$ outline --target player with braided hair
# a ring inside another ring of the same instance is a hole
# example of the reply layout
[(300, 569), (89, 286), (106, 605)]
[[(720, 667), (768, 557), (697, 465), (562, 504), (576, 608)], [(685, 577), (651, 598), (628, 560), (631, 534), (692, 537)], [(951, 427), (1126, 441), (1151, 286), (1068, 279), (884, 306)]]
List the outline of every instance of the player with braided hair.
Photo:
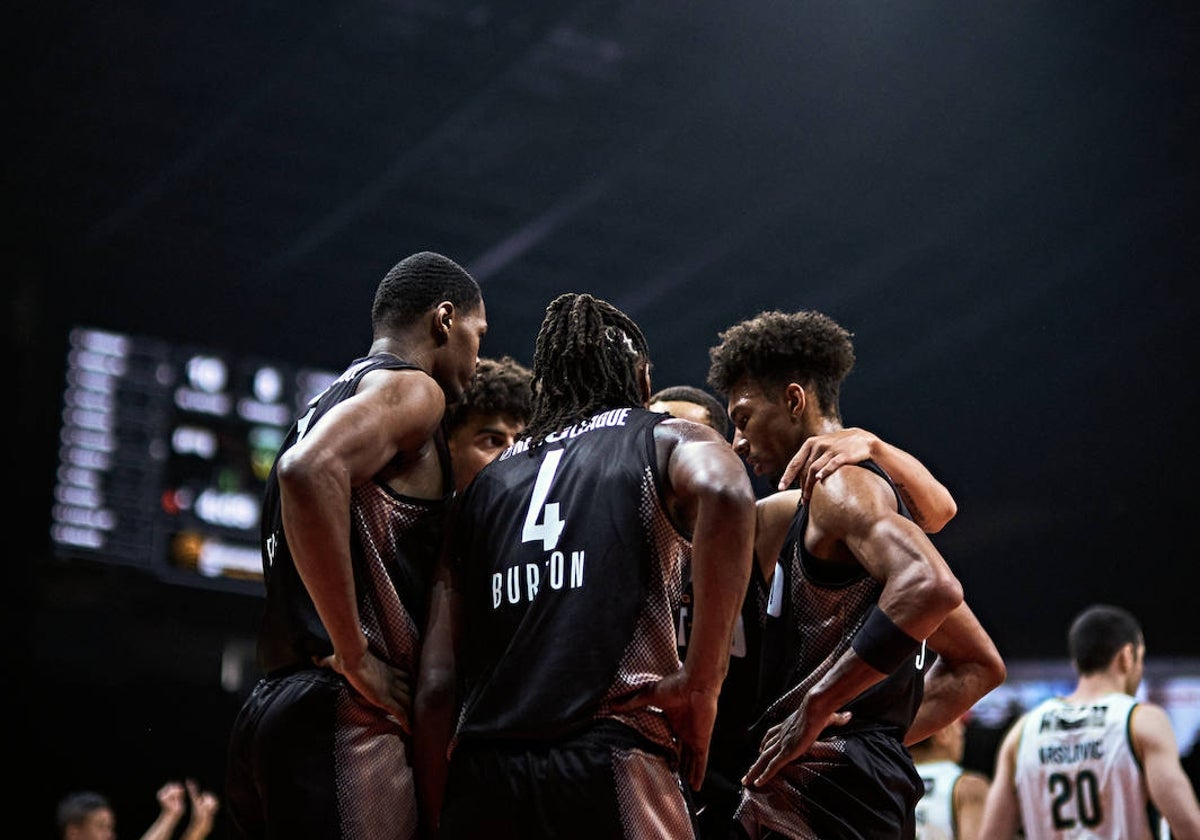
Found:
[(642, 383), (636, 362), (648, 360), (649, 350), (641, 328), (625, 314), (609, 303), (586, 294), (558, 296), (548, 307), (535, 347), (533, 388), (537, 397), (525, 436), (539, 440), (548, 433), (588, 417), (600, 407), (616, 405), (643, 406), (650, 395), (641, 393)]
[[(534, 353), (532, 413), (524, 436), (478, 474), (463, 496), (453, 556), (425, 649), (416, 707), (430, 685), (426, 664), (456, 675), (465, 689), (457, 726), (422, 756), (451, 755), (439, 829), (442, 838), (693, 838), (687, 788), (700, 786), (736, 614), (749, 578), (754, 527), (754, 496), (746, 471), (724, 439), (708, 427), (644, 409), (651, 392), (648, 349), (642, 330), (619, 309), (588, 294), (558, 296), (547, 308)], [(684, 663), (679, 661), (674, 615), (689, 568), (698, 609)], [(419, 740), (434, 728), (418, 725)]]

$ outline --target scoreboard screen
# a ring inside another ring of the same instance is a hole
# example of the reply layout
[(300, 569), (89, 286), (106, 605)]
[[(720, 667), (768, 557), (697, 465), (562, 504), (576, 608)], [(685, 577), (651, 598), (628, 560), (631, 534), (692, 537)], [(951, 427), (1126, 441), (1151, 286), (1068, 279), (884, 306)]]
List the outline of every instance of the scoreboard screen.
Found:
[(138, 567), (170, 583), (260, 593), (259, 508), (266, 479), (288, 427), (305, 405), (335, 378), (336, 373), (265, 358), (239, 357), (209, 348), (183, 346), (158, 339), (78, 326), (69, 334), (50, 540), (55, 555)]

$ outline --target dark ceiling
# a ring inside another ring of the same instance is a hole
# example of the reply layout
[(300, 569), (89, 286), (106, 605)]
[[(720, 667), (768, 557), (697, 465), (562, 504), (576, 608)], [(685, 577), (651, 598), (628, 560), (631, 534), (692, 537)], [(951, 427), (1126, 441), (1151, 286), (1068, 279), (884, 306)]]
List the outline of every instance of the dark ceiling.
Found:
[(147, 4), (21, 3), (8, 34), (15, 63), (6, 178), (15, 248), (9, 328), (29, 398), (20, 415), (42, 446), (26, 448), (38, 547), (52, 480), (55, 424), (67, 326), (85, 324), (337, 368), (367, 348), (369, 300), (381, 275), (413, 250), (437, 249), (465, 264), (482, 283), (492, 327), (482, 352), (528, 360), (545, 304), (560, 291), (590, 291), (624, 308), (644, 326), (655, 358), (655, 385), (704, 382), (708, 350), (722, 328), (764, 309), (821, 308), (855, 332), (859, 360), (842, 393), (845, 423), (866, 427), (921, 456), (957, 495), (961, 514), (935, 540), (965, 581), (969, 599), (1009, 656), (1061, 656), (1067, 618), (1091, 600), (1119, 601), (1142, 615), (1152, 655), (1197, 655), (1195, 552), (1187, 527), (1196, 510), (1190, 446), (1195, 437), (1197, 236), (1190, 217), (1197, 199), (1197, 9), (1194, 3), (1056, 3), (543, 2), (163, 2)]

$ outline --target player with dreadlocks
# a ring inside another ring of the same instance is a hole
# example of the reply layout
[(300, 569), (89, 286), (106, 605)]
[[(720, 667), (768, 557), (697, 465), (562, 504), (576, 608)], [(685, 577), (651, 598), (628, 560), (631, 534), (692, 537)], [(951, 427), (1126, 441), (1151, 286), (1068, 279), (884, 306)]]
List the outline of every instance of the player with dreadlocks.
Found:
[(648, 386), (649, 350), (641, 330), (628, 316), (610, 304), (586, 294), (564, 294), (548, 306), (535, 348), (533, 385), (535, 394), (534, 410), (525, 436), (534, 440), (586, 418), (603, 408), (644, 406), (649, 398)]
[[(524, 436), (479, 474), (465, 493), (456, 532), (455, 566), (427, 644), (456, 651), (437, 660), (460, 677), (465, 691), (452, 744), (440, 829), (442, 838), (693, 838), (685, 778), (693, 789), (701, 784), (734, 622), (749, 578), (754, 528), (754, 496), (746, 471), (726, 441), (708, 427), (644, 409), (651, 392), (647, 343), (639, 327), (617, 308), (588, 294), (562, 294), (549, 305), (536, 344), (533, 363), (533, 407)], [(673, 616), (690, 566), (698, 612), (685, 663), (679, 661)]]

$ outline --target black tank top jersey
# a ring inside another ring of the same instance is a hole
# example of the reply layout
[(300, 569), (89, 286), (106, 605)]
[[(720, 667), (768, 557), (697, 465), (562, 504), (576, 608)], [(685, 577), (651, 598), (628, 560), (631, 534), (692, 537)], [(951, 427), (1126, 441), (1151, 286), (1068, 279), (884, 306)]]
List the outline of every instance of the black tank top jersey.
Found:
[[(877, 603), (884, 586), (858, 564), (833, 563), (807, 553), (803, 539), (808, 520), (808, 506), (801, 504), (797, 509), (779, 557), (779, 562), (769, 602), (778, 604), (778, 610), (769, 608), (764, 621), (759, 691), (761, 715), (755, 729), (759, 735), (797, 709), (810, 688), (821, 679), (848, 648), (872, 606)], [(854, 713), (849, 725), (828, 730), (835, 737), (866, 729), (884, 729), (900, 737), (908, 730), (923, 696), (923, 680), (918, 657), (864, 692), (844, 707)], [(857, 464), (883, 477), (892, 488), (900, 514), (912, 518), (887, 474), (871, 460)]]
[[(444, 526), (449, 497), (434, 500), (403, 497), (375, 480), (353, 489), (350, 507), (351, 549), (360, 619), (372, 653), (390, 664), (415, 671), (415, 651), (424, 628), (429, 585)], [(258, 639), (258, 663), (267, 675), (312, 666), (312, 656), (328, 656), (333, 649), (311, 598), (296, 569), (283, 529), (277, 473), (278, 456), (266, 482), (261, 521), (263, 570), (266, 582), (266, 604)], [(278, 453), (282, 455), (335, 406), (354, 395), (363, 376), (373, 370), (420, 370), (417, 366), (389, 354), (379, 354), (355, 360), (326, 390), (311, 400), (305, 413), (293, 424)], [(440, 431), (436, 440), (447, 494), (453, 490), (448, 453)]]
[(462, 662), (466, 692), (455, 743), (476, 739), (552, 739), (576, 733), (601, 717), (619, 720), (668, 750), (673, 750), (670, 732), (660, 711), (642, 710), (626, 714), (611, 713), (608, 702), (680, 668), (673, 617), (691, 561), (691, 544), (674, 529), (665, 512), (655, 456), (654, 426), (666, 417), (636, 407), (608, 410), (551, 435), (535, 447), (521, 440), (482, 470), (463, 498), (461, 523), (455, 527), (464, 604)]

